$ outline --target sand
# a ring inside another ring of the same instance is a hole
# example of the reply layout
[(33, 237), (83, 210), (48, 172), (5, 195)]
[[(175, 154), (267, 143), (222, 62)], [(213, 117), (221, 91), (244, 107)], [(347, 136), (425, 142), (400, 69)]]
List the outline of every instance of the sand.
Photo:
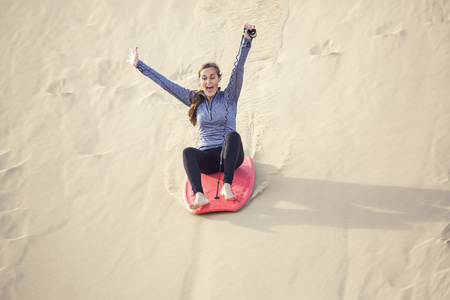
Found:
[[(359, 1), (210, 0), (168, 1), (9, 1), (0, 1), (0, 67), (0, 299), (418, 299), (450, 299), (450, 2), (445, 0)], [(240, 212), (192, 216), (182, 204), (183, 167), (181, 153), (185, 147), (197, 145), (198, 129), (190, 125), (185, 107), (127, 63), (130, 46), (139, 46), (140, 58), (173, 81), (190, 89), (197, 89), (196, 71), (203, 62), (214, 61), (221, 65), (224, 84), (230, 76), (245, 21), (256, 25), (258, 32), (247, 61), (237, 120), (245, 151), (255, 162), (257, 177), (253, 197)]]

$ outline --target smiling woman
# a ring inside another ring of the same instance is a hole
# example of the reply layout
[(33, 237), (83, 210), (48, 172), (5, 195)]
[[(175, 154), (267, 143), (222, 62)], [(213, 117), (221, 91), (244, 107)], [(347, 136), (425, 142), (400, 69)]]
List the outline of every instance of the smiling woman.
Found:
[(183, 159), (185, 170), (195, 196), (195, 202), (190, 205), (190, 209), (194, 210), (206, 205), (210, 202), (204, 193), (201, 181), (201, 174), (211, 174), (224, 170), (222, 194), (226, 200), (232, 201), (236, 200), (232, 190), (232, 183), (235, 169), (239, 167), (244, 161), (244, 155), (242, 142), (240, 136), (236, 131), (236, 123), (237, 105), (243, 82), (244, 65), (252, 43), (252, 39), (256, 37), (255, 25), (244, 24), (244, 33), (237, 58), (228, 84), (224, 91), (220, 90), (219, 84), (222, 76), (216, 63), (206, 63), (200, 69), (198, 75), (201, 90), (194, 91), (184, 88), (169, 80), (139, 60), (137, 48), (131, 50), (130, 56), (128, 61), (142, 73), (159, 85), (177, 99), (189, 107), (188, 113), (190, 121), (194, 126), (199, 123), (199, 144), (198, 148), (187, 147), (183, 152)]
[(213, 63), (205, 63), (200, 69), (198, 73), (198, 78), (201, 85), (203, 89), (196, 92), (193, 97), (190, 108), (188, 112), (188, 115), (192, 124), (196, 127), (197, 121), (197, 109), (200, 104), (205, 100), (203, 93), (210, 104), (212, 98), (219, 89), (218, 85), (221, 80), (221, 76), (220, 70), (217, 64)]
[(202, 87), (209, 102), (210, 102), (212, 97), (214, 96), (218, 89), (218, 84), (219, 84), (221, 80), (221, 76), (219, 68), (216, 63), (207, 63), (202, 66), (200, 71), (199, 74), (199, 79)]

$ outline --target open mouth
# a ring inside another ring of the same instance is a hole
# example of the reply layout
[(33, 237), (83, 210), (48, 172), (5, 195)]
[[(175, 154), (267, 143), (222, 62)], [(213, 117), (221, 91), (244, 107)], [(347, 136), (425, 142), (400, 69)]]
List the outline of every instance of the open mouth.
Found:
[(206, 87), (206, 92), (208, 93), (212, 93), (213, 89), (213, 87)]

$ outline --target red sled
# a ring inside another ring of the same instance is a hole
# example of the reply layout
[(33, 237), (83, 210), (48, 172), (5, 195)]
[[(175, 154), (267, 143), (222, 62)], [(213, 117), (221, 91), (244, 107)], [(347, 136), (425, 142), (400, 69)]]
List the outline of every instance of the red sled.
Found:
[(217, 189), (217, 185), (219, 173), (209, 174), (201, 174), (202, 184), (205, 195), (210, 201), (210, 203), (195, 210), (190, 210), (189, 205), (195, 202), (195, 196), (193, 193), (191, 186), (187, 177), (186, 176), (183, 192), (183, 201), (186, 207), (191, 213), (196, 215), (205, 213), (227, 211), (233, 212), (242, 208), (250, 198), (253, 191), (255, 180), (255, 170), (253, 161), (251, 157), (245, 157), (241, 166), (235, 170), (233, 182), (231, 188), (237, 200), (227, 201), (220, 193), (222, 188), (223, 182), (219, 182), (219, 199), (215, 199)]

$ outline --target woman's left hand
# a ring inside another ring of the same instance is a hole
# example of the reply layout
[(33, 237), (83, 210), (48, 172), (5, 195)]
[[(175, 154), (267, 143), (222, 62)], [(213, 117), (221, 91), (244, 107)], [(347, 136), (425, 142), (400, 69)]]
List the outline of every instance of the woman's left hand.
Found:
[[(248, 30), (252, 30), (255, 29), (255, 25), (252, 25), (247, 23), (245, 24), (244, 25), (244, 36), (248, 39), (252, 39), (248, 33)], [(256, 38), (256, 36), (252, 37), (255, 38)]]
[(130, 48), (130, 52), (129, 59), (126, 61), (128, 62), (134, 66), (136, 66), (138, 62), (139, 58), (138, 57), (138, 47), (134, 48), (136, 49)]

